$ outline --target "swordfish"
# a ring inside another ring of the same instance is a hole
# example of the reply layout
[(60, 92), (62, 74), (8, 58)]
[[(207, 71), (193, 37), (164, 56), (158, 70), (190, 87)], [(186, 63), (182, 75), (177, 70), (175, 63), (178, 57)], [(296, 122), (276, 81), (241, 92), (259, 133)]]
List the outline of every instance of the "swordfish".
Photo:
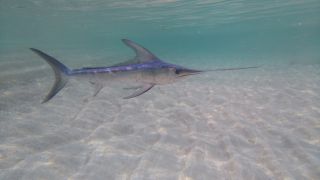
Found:
[(130, 95), (123, 98), (126, 99), (130, 99), (141, 95), (149, 90), (156, 85), (160, 85), (172, 83), (184, 77), (210, 71), (214, 71), (237, 70), (241, 69), (258, 68), (256, 67), (246, 67), (222, 69), (204, 70), (198, 70), (186, 68), (178, 65), (168, 63), (160, 59), (147, 49), (132, 41), (127, 39), (122, 39), (123, 43), (134, 50), (136, 55), (132, 60), (106, 67), (85, 67), (78, 69), (70, 69), (55, 58), (35, 48), (29, 48), (35, 53), (44, 59), (51, 67), (55, 75), (55, 82), (51, 89), (42, 102), (43, 103), (47, 102), (55, 96), (67, 83), (70, 78), (79, 77), (85, 77), (85, 79), (89, 79), (90, 82), (95, 85), (95, 91), (94, 96), (96, 96), (103, 87), (108, 83), (105, 82), (111, 79), (118, 80), (123, 80), (133, 82), (140, 86), (129, 88), (136, 90)]

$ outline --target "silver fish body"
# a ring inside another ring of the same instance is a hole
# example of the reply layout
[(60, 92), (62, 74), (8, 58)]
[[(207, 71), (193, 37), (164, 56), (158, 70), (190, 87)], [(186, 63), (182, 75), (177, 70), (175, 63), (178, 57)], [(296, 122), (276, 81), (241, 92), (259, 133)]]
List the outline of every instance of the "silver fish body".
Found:
[[(134, 59), (132, 60), (108, 67), (86, 67), (78, 69), (70, 69), (56, 59), (45, 53), (37, 49), (31, 48), (30, 49), (41, 57), (50, 65), (54, 72), (55, 76), (55, 83), (43, 101), (43, 103), (47, 102), (57, 94), (67, 83), (70, 78), (85, 80), (95, 84), (96, 88), (94, 95), (97, 95), (101, 89), (111, 81), (115, 81), (125, 83), (132, 83), (137, 84), (135, 93), (123, 98), (127, 99), (136, 97), (146, 92), (156, 85), (161, 85), (175, 82), (180, 79), (190, 75), (198, 74), (205, 71), (189, 69), (181, 66), (168, 63), (161, 60), (145, 48), (132, 41), (125, 39), (121, 40), (129, 47), (133, 49), (136, 55)], [(217, 69), (213, 71), (235, 70), (240, 69), (257, 68), (255, 67), (246, 67), (243, 68)]]

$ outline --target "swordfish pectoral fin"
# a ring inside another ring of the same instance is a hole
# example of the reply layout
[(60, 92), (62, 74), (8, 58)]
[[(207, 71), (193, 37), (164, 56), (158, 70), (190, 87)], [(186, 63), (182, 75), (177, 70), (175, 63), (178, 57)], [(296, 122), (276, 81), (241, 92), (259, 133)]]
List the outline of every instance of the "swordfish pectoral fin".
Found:
[(139, 96), (148, 91), (155, 85), (153, 84), (147, 84), (137, 90), (132, 94), (128, 96), (123, 98), (124, 99), (128, 99), (133, 98)]
[(131, 87), (126, 87), (122, 89), (127, 90), (133, 90), (131, 89), (136, 90), (142, 88), (144, 86), (133, 86)]

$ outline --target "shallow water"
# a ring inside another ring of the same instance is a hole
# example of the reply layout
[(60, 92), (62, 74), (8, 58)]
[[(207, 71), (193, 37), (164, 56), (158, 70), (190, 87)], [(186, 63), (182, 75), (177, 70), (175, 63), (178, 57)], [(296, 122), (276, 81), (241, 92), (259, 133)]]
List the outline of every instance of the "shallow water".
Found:
[[(79, 0), (75, 1), (1, 0), (0, 8), (0, 179), (229, 179), (320, 179), (320, 130), (320, 2), (315, 0), (297, 1), (223, 1), (181, 1), (175, 0), (129, 1)], [(71, 80), (59, 94), (46, 104), (41, 104), (41, 100), (49, 90), (54, 80), (54, 76), (49, 66), (27, 48), (32, 47), (41, 49), (73, 68), (88, 66), (103, 66), (127, 60), (133, 56), (132, 51), (121, 43), (121, 38), (129, 38), (145, 46), (165, 61), (193, 68), (204, 69), (260, 65), (260, 68), (240, 71), (211, 72), (191, 77), (170, 85), (157, 86), (142, 96), (128, 100), (121, 99), (129, 93), (112, 82), (93, 98), (93, 88), (90, 83)]]

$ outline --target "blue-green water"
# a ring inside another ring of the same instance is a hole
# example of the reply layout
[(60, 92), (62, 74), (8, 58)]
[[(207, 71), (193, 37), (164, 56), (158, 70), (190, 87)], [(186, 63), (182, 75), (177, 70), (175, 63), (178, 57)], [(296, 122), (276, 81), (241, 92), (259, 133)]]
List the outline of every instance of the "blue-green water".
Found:
[(120, 39), (127, 38), (134, 40), (147, 47), (163, 58), (182, 62), (187, 59), (195, 63), (205, 63), (246, 61), (259, 63), (284, 61), (297, 62), (319, 62), (320, 54), (320, 3), (316, 0), (290, 0), (253, 1), (249, 0), (229, 1), (194, 1), (162, 0), (146, 1), (142, 0), (126, 1), (83, 0), (63, 1), (46, 0), (42, 1), (30, 0), (22, 1), (2, 0), (0, 8), (0, 53), (8, 50), (17, 51), (27, 51), (27, 47), (35, 47), (49, 51), (63, 51), (68, 54), (81, 57), (87, 55), (94, 56), (98, 54), (102, 56), (117, 58), (121, 59), (130, 55), (130, 50), (122, 45)]
[[(320, 130), (320, 0), (197, 0), (10, 0), (0, 0), (0, 180), (31, 179), (80, 179), (109, 180), (174, 179), (184, 180), (225, 179), (293, 179), (320, 179)], [(133, 52), (121, 42), (121, 38), (128, 38), (146, 47), (163, 60), (192, 68), (203, 69), (256, 66), (260, 68), (237, 71), (208, 72), (163, 86), (157, 85), (141, 96), (128, 100), (121, 99), (133, 92), (108, 83), (96, 97), (92, 96), (94, 89), (91, 83), (71, 80), (50, 102), (41, 105), (41, 100), (48, 92), (54, 81), (54, 75), (48, 64), (30, 51), (30, 47), (41, 49), (72, 68), (91, 66), (105, 66), (127, 60), (133, 56)]]

